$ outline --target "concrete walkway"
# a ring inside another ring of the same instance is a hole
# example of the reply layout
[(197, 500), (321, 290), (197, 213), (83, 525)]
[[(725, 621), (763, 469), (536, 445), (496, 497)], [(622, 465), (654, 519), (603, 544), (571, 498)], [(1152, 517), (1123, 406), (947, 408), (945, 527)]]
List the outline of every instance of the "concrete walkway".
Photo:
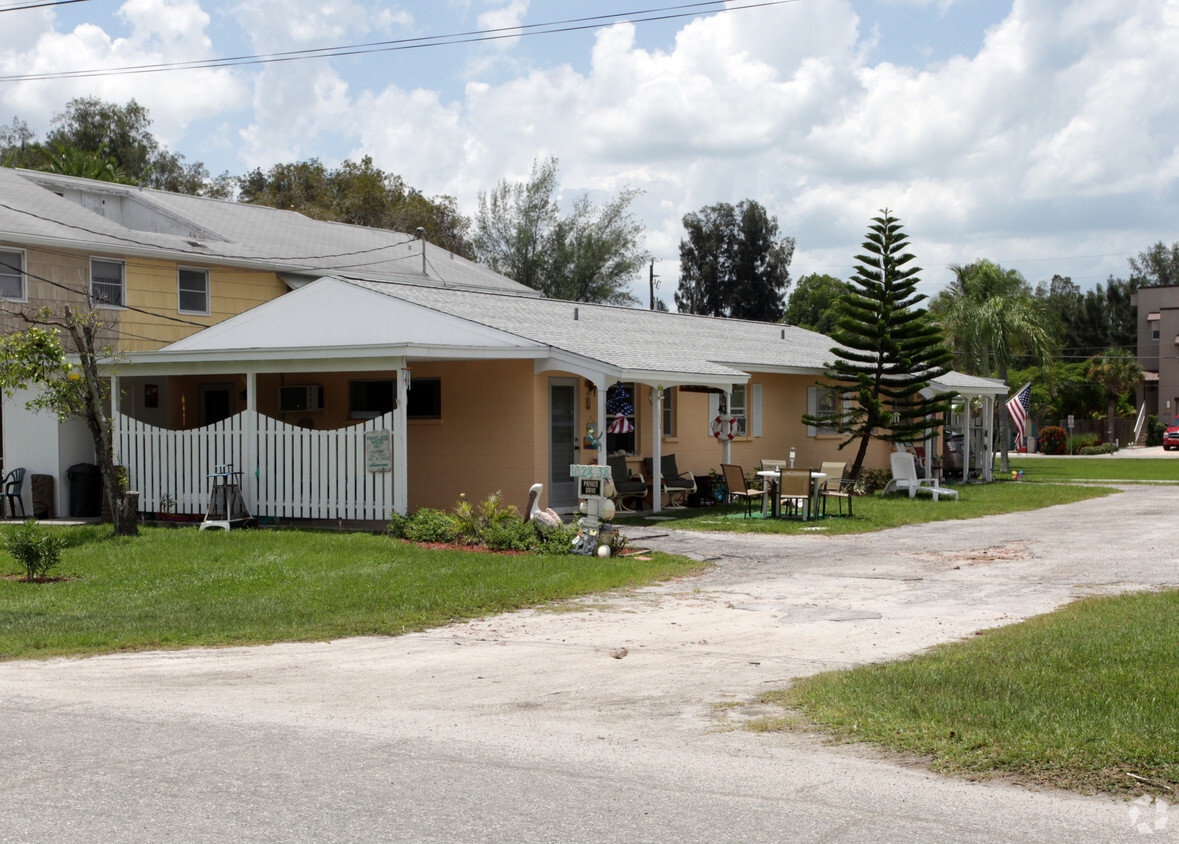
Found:
[[(1041, 791), (1010, 783), (975, 783), (934, 775), (919, 764), (853, 746), (830, 747), (807, 735), (757, 734), (732, 727), (761, 713), (754, 697), (815, 671), (897, 657), (1049, 610), (1080, 596), (1179, 586), (1175, 517), (1179, 488), (1133, 487), (1115, 496), (1032, 512), (906, 527), (862, 536), (762, 536), (627, 529), (639, 542), (714, 563), (706, 573), (623, 595), (597, 596), (556, 609), (521, 612), (401, 637), (0, 664), (0, 756), (9, 798), (0, 803), (0, 841), (126, 841), (165, 837), (181, 840), (595, 841), (1140, 840), (1125, 801)], [(1156, 841), (1179, 832), (1179, 808), (1169, 830), (1151, 830)]]

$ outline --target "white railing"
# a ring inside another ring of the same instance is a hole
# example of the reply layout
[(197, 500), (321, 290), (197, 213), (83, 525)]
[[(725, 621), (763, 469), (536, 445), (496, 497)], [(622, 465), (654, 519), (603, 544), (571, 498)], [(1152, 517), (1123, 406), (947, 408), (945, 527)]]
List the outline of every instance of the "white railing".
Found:
[(1140, 408), (1134, 429), (1134, 440), (1132, 445), (1137, 445), (1141, 439), (1141, 434), (1145, 419), (1147, 406), (1146, 406), (1145, 400)]
[[(210, 489), (209, 475), (217, 464), (231, 463), (245, 474), (242, 483), (247, 505), (255, 516), (283, 518), (385, 520), (393, 510), (392, 472), (366, 472), (364, 438), (367, 432), (392, 429), (392, 413), (348, 428), (323, 431), (305, 429), (247, 410), (212, 425), (190, 430), (165, 430), (117, 413), (115, 421), (115, 452), (117, 462), (127, 468), (130, 488), (139, 490), (141, 511), (160, 511), (165, 497), (172, 499), (177, 513), (205, 513)], [(247, 465), (249, 453), (258, 456), (254, 468)]]

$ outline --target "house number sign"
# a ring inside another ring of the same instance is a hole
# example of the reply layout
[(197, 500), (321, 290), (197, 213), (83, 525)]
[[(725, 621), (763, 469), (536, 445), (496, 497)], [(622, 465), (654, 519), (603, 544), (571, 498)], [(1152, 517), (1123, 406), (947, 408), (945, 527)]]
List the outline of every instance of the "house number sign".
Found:
[(387, 430), (366, 432), (364, 436), (366, 470), (370, 473), (390, 472), (393, 468), (391, 432)]

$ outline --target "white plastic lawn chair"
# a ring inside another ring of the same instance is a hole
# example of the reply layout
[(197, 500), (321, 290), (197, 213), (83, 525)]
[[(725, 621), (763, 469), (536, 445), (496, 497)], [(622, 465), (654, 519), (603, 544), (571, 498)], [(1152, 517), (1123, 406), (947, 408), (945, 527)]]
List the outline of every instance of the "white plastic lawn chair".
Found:
[(910, 498), (914, 498), (917, 492), (928, 492), (936, 502), (941, 495), (957, 499), (958, 491), (940, 486), (938, 479), (923, 479), (918, 477), (914, 455), (906, 452), (892, 452), (890, 456), (892, 478), (881, 492), (882, 496), (891, 492), (907, 491)]

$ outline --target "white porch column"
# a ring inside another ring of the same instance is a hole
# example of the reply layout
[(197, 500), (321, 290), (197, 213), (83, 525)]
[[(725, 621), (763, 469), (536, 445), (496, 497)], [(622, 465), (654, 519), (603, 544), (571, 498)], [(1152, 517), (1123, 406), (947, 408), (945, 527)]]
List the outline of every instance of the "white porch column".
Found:
[(963, 467), (963, 484), (969, 482), (970, 466), (970, 444), (972, 428), (971, 427), (971, 396), (964, 396)]
[(393, 469), (391, 480), (393, 487), (392, 501), (394, 512), (406, 516), (408, 508), (408, 468), (407, 405), (410, 376), (410, 370), (402, 360), (402, 368), (398, 369), (396, 407), (394, 411), (394, 429), (392, 433), (393, 457)]
[(650, 387), (650, 396), (653, 409), (652, 440), (652, 495), (653, 511), (657, 513), (661, 512), (662, 486), (661, 455), (662, 427), (662, 409), (663, 403), (662, 388), (656, 387)]
[[(597, 394), (596, 423), (600, 439), (597, 454), (598, 465), (605, 465), (608, 456), (606, 446), (607, 436), (606, 429), (607, 425), (606, 398), (609, 385), (605, 377), (601, 376), (593, 381)], [(615, 478), (614, 481), (624, 480)]]
[(986, 444), (985, 461), (983, 467), (983, 478), (988, 482), (993, 481), (993, 467), (995, 447), (994, 440), (994, 419), (995, 401), (994, 397), (989, 395), (984, 398), (984, 439)]
[(246, 411), (243, 452), (242, 494), (248, 510), (252, 514), (257, 515), (260, 485), (260, 479), (257, 406), (257, 373), (249, 370), (246, 374)]
[[(121, 461), (119, 450), (120, 445), (121, 421), (121, 405), (120, 380), (118, 374), (112, 373), (109, 378), (110, 388), (111, 414), (111, 428), (110, 433), (111, 437), (112, 455), (117, 466)], [(126, 471), (130, 472), (132, 468), (128, 467)]]
[[(731, 441), (726, 432), (721, 434), (720, 440), (722, 444), (722, 462), (726, 464), (731, 463)], [(726, 389), (724, 392), (724, 410), (721, 415), (723, 420), (731, 419), (731, 390)], [(724, 431), (726, 426), (722, 425), (722, 431)]]
[(933, 429), (928, 429), (926, 433), (926, 438), (924, 442), (924, 450), (925, 456), (924, 460), (925, 478), (933, 478), (932, 469), (934, 440)]

